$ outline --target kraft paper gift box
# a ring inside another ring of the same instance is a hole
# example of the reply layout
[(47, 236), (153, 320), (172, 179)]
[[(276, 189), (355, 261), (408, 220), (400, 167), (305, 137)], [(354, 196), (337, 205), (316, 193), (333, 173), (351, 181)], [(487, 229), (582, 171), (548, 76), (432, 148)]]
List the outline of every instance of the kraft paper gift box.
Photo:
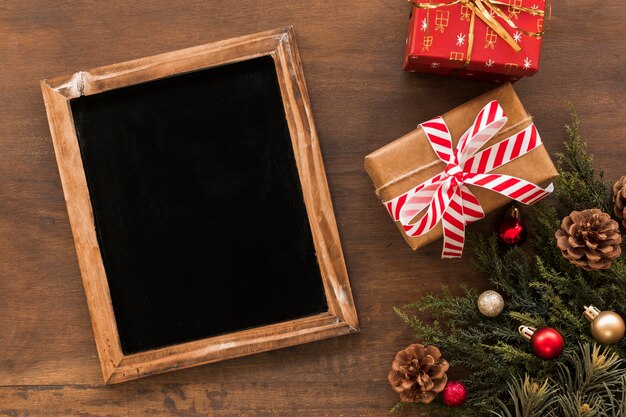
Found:
[[(437, 156), (431, 146), (423, 129), (419, 127), (365, 157), (365, 168), (371, 178), (381, 200), (388, 201), (416, 187), (445, 169), (445, 165)], [(451, 133), (454, 147), (465, 131), (471, 126), (480, 110), (491, 101), (497, 100), (508, 118), (507, 124), (480, 149), (485, 149), (532, 125), (532, 121), (509, 82), (501, 86), (465, 103), (442, 115)], [(526, 180), (538, 185), (544, 185), (559, 175), (545, 148), (543, 144), (528, 153), (490, 172), (509, 175)], [(511, 199), (495, 192), (468, 184), (486, 214), (511, 203)], [(441, 222), (425, 235), (413, 237), (407, 235), (399, 221), (397, 225), (408, 246), (415, 250), (441, 238), (443, 231)]]

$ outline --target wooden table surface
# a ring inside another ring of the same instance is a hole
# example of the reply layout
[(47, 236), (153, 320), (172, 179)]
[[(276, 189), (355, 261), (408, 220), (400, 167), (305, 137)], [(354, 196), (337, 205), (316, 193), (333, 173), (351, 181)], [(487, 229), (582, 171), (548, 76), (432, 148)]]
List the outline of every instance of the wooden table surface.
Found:
[[(410, 6), (401, 0), (333, 1), (149, 1), (139, 0), (93, 1), (5, 0), (0, 7), (0, 415), (13, 416), (384, 416), (397, 399), (385, 379), (394, 353), (414, 339), (409, 329), (393, 314), (392, 309), (448, 284), (454, 290), (462, 282), (485, 289), (485, 279), (472, 271), (468, 259), (441, 262), (439, 243), (414, 253), (409, 250), (377, 199), (363, 167), (363, 156), (414, 128), (416, 124), (439, 114), (491, 88), (492, 84), (403, 73), (400, 68)], [(358, 334), (157, 376), (113, 386), (103, 386), (94, 342), (39, 85), (44, 78), (291, 24), (295, 27), (362, 329)], [(626, 172), (626, 87), (626, 8), (622, 1), (572, 0), (556, 2), (551, 31), (544, 41), (541, 73), (516, 84), (518, 93), (535, 120), (550, 152), (560, 151), (564, 124), (568, 119), (566, 101), (572, 101), (580, 113), (589, 148), (610, 179)], [(483, 229), (494, 222), (495, 215), (482, 224)]]

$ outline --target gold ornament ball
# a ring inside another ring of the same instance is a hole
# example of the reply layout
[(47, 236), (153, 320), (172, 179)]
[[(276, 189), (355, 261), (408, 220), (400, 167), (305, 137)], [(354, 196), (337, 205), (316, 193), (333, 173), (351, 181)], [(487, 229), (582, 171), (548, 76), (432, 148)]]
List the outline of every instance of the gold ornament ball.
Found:
[(621, 316), (614, 312), (610, 311), (603, 311), (595, 317), (591, 325), (591, 332), (594, 338), (601, 343), (608, 344), (618, 343), (624, 336), (626, 329), (625, 323)]
[(481, 314), (488, 317), (495, 317), (499, 315), (502, 311), (504, 307), (504, 300), (502, 296), (497, 292), (492, 290), (488, 290), (480, 294), (477, 301), (478, 308)]

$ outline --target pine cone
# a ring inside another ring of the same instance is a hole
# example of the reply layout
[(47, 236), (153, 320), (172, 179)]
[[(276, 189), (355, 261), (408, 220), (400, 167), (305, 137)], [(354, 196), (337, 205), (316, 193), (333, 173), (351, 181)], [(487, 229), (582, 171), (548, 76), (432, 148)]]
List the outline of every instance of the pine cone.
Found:
[(579, 212), (574, 211), (562, 221), (561, 227), (555, 234), (558, 248), (562, 251), (563, 256), (573, 264), (588, 270), (608, 269), (611, 265), (612, 260), (620, 256), (621, 252), (620, 244), (622, 240), (618, 223), (607, 214), (598, 209), (590, 209)]
[(613, 197), (614, 211), (617, 217), (622, 220), (622, 224), (626, 227), (626, 176), (622, 176), (613, 186)]
[(400, 394), (400, 400), (406, 402), (429, 403), (435, 398), (436, 394), (443, 390), (447, 382), (446, 372), (450, 365), (441, 356), (440, 350), (434, 345), (425, 346), (421, 344), (412, 344), (397, 353), (392, 365), (392, 369), (388, 375), (388, 379), (394, 391)]

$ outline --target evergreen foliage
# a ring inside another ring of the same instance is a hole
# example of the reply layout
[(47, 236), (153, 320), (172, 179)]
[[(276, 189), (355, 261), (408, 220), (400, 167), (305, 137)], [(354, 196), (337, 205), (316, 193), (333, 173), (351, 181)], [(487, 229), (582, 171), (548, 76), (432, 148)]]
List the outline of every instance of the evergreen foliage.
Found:
[[(461, 296), (452, 296), (446, 287), (439, 295), (429, 294), (416, 302), (394, 310), (414, 330), (420, 343), (438, 345), (452, 366), (469, 369), (470, 375), (464, 382), (470, 391), (466, 406), (459, 409), (445, 408), (439, 397), (429, 405), (398, 403), (391, 411), (398, 411), (410, 405), (438, 415), (498, 415), (503, 417), (534, 416), (625, 416), (626, 378), (622, 358), (626, 358), (626, 340), (600, 350), (591, 335), (589, 322), (582, 315), (584, 306), (592, 304), (601, 310), (613, 310), (623, 315), (626, 311), (626, 264), (622, 258), (616, 260), (609, 270), (587, 272), (573, 265), (563, 258), (556, 245), (554, 234), (564, 216), (575, 210), (598, 208), (613, 215), (610, 187), (604, 182), (603, 172), (597, 172), (579, 132), (579, 117), (570, 105), (573, 122), (566, 126), (567, 135), (563, 153), (557, 155), (559, 177), (555, 180), (557, 204), (540, 203), (532, 208), (532, 256), (518, 248), (506, 251), (499, 247), (495, 237), (468, 236), (468, 246), (474, 254), (473, 264), (488, 277), (494, 288), (505, 297), (505, 309), (498, 317), (489, 318), (480, 314), (476, 305), (479, 291), (463, 286)], [(558, 329), (566, 339), (566, 351), (558, 360), (542, 361), (530, 353), (529, 343), (517, 333), (520, 323), (536, 327), (550, 326)], [(415, 316), (420, 312), (430, 312), (433, 321), (426, 323)]]
[(499, 410), (491, 413), (500, 417), (585, 417), (598, 416), (603, 417), (626, 416), (626, 375), (624, 371), (624, 360), (616, 353), (607, 348), (587, 343), (578, 346), (578, 351), (566, 354), (562, 362), (558, 362), (556, 376), (545, 378), (540, 382), (534, 381), (527, 375), (523, 378), (514, 378), (508, 383), (509, 403), (497, 399)]

